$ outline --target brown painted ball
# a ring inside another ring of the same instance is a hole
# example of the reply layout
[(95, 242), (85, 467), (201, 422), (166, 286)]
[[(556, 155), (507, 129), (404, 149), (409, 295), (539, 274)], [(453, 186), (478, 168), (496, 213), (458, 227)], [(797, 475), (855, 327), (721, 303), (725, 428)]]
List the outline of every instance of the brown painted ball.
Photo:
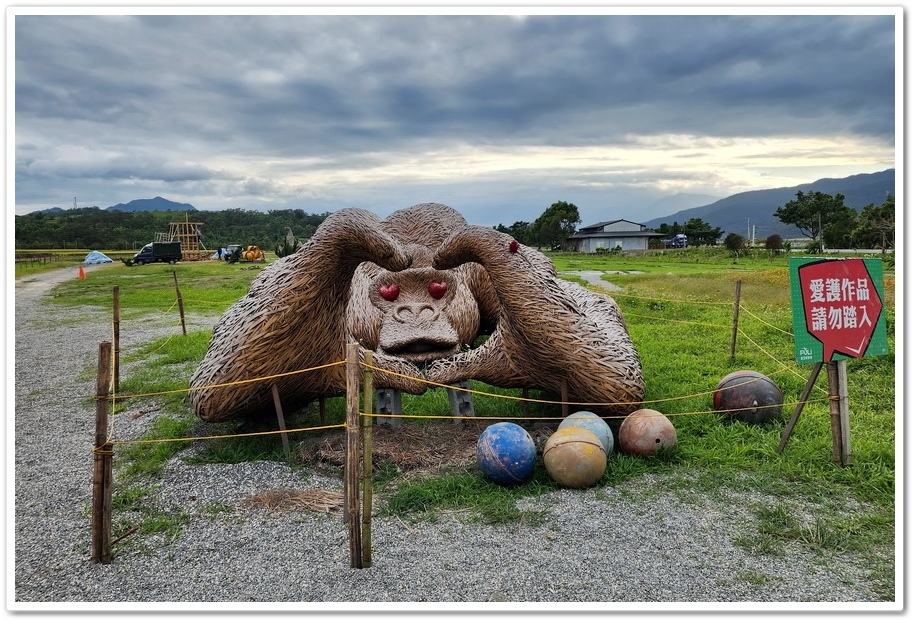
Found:
[(621, 424), (618, 434), (618, 440), (622, 451), (627, 454), (642, 456), (653, 456), (660, 448), (667, 448), (676, 446), (677, 442), (676, 430), (670, 420), (661, 412), (651, 409), (639, 409), (626, 417)]
[(783, 393), (773, 380), (759, 372), (748, 370), (740, 370), (726, 375), (718, 384), (713, 394), (713, 402), (714, 408), (732, 420), (740, 420), (750, 424), (764, 424), (777, 419), (782, 415)]

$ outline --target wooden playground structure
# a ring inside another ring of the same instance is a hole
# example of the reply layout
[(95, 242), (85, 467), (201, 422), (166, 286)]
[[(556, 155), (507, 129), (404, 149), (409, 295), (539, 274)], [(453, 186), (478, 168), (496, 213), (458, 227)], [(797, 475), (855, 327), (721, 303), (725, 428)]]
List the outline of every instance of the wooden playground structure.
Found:
[(202, 242), (201, 231), (202, 222), (191, 222), (185, 212), (185, 221), (169, 222), (169, 233), (157, 233), (156, 242), (180, 242), (183, 261), (192, 261), (208, 259), (212, 256), (212, 252), (208, 250)]

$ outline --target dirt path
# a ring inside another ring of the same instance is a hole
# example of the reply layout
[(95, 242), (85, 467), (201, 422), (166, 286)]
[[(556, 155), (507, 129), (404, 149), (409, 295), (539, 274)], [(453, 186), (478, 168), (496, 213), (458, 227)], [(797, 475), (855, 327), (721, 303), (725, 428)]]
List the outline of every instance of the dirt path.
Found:
[[(79, 278), (79, 266), (77, 266), (36, 273), (15, 279), (15, 295), (18, 303), (20, 296), (40, 297), (45, 295), (56, 285), (70, 280)], [(86, 273), (105, 268), (110, 265), (82, 265), (84, 272)]]

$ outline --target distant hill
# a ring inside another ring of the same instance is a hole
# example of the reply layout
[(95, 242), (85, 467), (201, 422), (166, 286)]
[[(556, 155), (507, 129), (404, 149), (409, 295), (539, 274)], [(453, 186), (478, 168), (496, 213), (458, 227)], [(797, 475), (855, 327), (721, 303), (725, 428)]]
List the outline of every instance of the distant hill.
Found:
[(51, 208), (35, 211), (32, 213), (41, 214), (57, 214), (66, 211), (62, 208), (58, 207), (53, 207)]
[(647, 228), (653, 229), (664, 223), (671, 225), (684, 223), (692, 218), (699, 218), (715, 227), (721, 228), (725, 234), (737, 233), (747, 237), (749, 225), (755, 228), (754, 237), (758, 241), (776, 233), (785, 238), (799, 238), (804, 236), (795, 225), (786, 225), (773, 215), (777, 209), (796, 198), (797, 192), (819, 191), (830, 195), (843, 194), (847, 206), (860, 210), (868, 204), (880, 205), (895, 192), (895, 169), (889, 169), (881, 172), (855, 175), (840, 179), (826, 178), (798, 186), (745, 192), (733, 195), (706, 205), (679, 211), (669, 216), (653, 219), (644, 223)]
[(701, 205), (706, 205), (719, 200), (721, 196), (715, 196), (699, 194), (683, 193), (666, 196), (652, 202), (646, 206), (653, 212), (657, 212), (659, 209), (674, 210), (680, 210), (689, 209)]
[(189, 212), (198, 211), (192, 204), (174, 202), (158, 196), (152, 199), (139, 199), (131, 201), (127, 203), (123, 203), (108, 207), (106, 210), (113, 211), (131, 212), (154, 211), (185, 211)]

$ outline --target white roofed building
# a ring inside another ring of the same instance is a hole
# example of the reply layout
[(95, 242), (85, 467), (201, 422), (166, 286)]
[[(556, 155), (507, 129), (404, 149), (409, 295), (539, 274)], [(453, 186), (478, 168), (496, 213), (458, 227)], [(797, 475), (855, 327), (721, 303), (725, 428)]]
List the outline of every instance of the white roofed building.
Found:
[(620, 219), (611, 221), (605, 221), (581, 228), (577, 233), (567, 239), (567, 245), (569, 249), (584, 253), (590, 253), (609, 252), (619, 247), (622, 251), (633, 250), (648, 250), (651, 239), (664, 239), (668, 237), (666, 234), (648, 231), (644, 225), (626, 220)]

